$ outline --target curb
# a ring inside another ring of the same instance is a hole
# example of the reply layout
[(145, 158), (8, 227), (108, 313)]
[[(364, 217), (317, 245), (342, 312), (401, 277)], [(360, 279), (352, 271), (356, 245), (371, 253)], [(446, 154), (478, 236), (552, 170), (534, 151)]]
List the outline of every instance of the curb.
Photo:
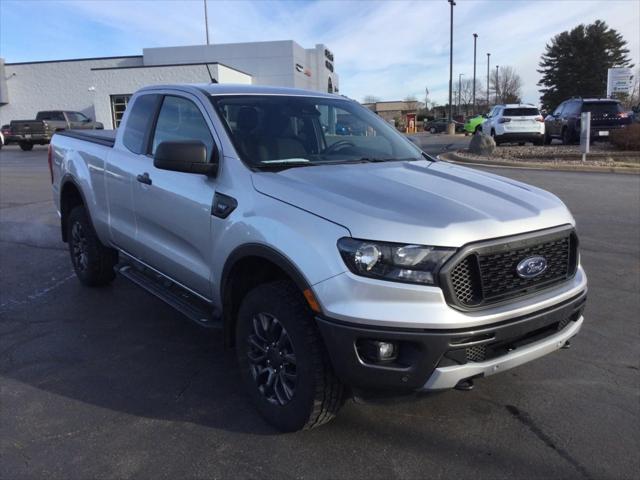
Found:
[(560, 171), (575, 172), (617, 173), (622, 174), (640, 174), (640, 167), (626, 167), (583, 165), (554, 164), (538, 162), (526, 162), (525, 166), (522, 162), (488, 160), (484, 161), (480, 160), (474, 160), (466, 158), (453, 152), (448, 152), (438, 155), (439, 159), (453, 163), (458, 163), (497, 168), (512, 168), (516, 169)]

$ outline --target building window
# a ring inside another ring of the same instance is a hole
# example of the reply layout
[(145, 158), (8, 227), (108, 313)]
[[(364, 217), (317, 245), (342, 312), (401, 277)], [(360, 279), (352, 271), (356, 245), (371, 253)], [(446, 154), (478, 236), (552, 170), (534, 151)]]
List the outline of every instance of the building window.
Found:
[(331, 77), (329, 77), (328, 80), (328, 93), (332, 93), (334, 92), (333, 85)]
[(114, 128), (118, 128), (129, 101), (131, 94), (124, 95), (111, 95), (111, 105), (112, 123)]

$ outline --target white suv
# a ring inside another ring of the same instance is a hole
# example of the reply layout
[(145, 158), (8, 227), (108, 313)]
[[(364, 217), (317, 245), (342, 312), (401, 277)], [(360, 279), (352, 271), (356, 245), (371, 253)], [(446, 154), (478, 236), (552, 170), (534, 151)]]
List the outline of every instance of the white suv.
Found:
[(492, 136), (497, 144), (509, 142), (516, 142), (523, 146), (525, 142), (531, 142), (538, 146), (543, 144), (545, 130), (544, 119), (538, 108), (530, 104), (508, 104), (504, 105), (498, 105), (493, 108), (489, 114), (486, 121), (482, 125), (482, 133)]

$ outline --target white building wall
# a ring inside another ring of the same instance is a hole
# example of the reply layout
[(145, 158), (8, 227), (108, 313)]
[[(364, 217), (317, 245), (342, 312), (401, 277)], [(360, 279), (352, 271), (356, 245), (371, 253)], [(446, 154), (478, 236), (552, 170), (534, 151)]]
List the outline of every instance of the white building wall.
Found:
[[(118, 61), (112, 60), (38, 63), (25, 65), (5, 66), (10, 77), (8, 81), (9, 103), (0, 107), (0, 125), (6, 124), (13, 120), (35, 118), (37, 111), (61, 109), (81, 111), (91, 118), (103, 123), (107, 129), (114, 128), (111, 109), (111, 95), (128, 95), (145, 86), (157, 84), (182, 83), (210, 83), (210, 78), (205, 65), (188, 65), (153, 67), (141, 66), (143, 60), (139, 57), (134, 61), (127, 59)], [(210, 68), (212, 76), (221, 83), (251, 84), (251, 76), (228, 68), (222, 65), (212, 64)], [(10, 76), (13, 71), (16, 75)]]
[(96, 118), (93, 106), (94, 93), (88, 89), (94, 84), (92, 68), (137, 65), (142, 65), (142, 56), (92, 60), (49, 62), (22, 64), (5, 64), (5, 69), (8, 103), (0, 106), (0, 125), (8, 124), (11, 120), (34, 119), (37, 111), (61, 109), (81, 111), (92, 119)]
[[(114, 128), (111, 113), (111, 95), (121, 95), (132, 94), (143, 86), (162, 84), (189, 83), (210, 83), (210, 78), (205, 64), (198, 65), (188, 65), (157, 67), (139, 67), (119, 69), (94, 70), (93, 85), (95, 89), (93, 99), (95, 109), (96, 119), (104, 124), (106, 128)], [(212, 76), (221, 83), (231, 83), (251, 84), (251, 77), (247, 75), (219, 65), (214, 64), (209, 66)]]
[[(81, 111), (91, 118), (104, 123), (106, 128), (112, 128), (110, 96), (130, 94), (142, 86), (161, 83), (207, 83), (209, 79), (205, 65), (186, 65), (209, 63), (213, 73), (215, 63), (219, 62), (214, 75), (221, 83), (250, 83), (272, 86), (294, 87), (327, 92), (327, 78), (331, 77), (334, 88), (338, 87), (338, 76), (325, 67), (325, 46), (321, 44), (307, 50), (292, 40), (282, 41), (153, 48), (144, 49), (142, 56), (14, 64), (5, 64), (6, 92), (9, 102), (0, 106), (0, 125), (19, 119), (33, 119), (37, 111), (60, 109)], [(296, 70), (296, 63), (303, 67), (302, 72)], [(119, 69), (104, 70), (115, 67)]]

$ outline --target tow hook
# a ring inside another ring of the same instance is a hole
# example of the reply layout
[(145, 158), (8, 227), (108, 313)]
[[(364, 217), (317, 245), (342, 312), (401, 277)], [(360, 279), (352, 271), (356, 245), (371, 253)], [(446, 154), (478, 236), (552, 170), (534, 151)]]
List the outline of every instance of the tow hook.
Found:
[(466, 380), (462, 380), (454, 387), (456, 390), (465, 391), (471, 391), (474, 387), (474, 383), (472, 379), (464, 379)]

